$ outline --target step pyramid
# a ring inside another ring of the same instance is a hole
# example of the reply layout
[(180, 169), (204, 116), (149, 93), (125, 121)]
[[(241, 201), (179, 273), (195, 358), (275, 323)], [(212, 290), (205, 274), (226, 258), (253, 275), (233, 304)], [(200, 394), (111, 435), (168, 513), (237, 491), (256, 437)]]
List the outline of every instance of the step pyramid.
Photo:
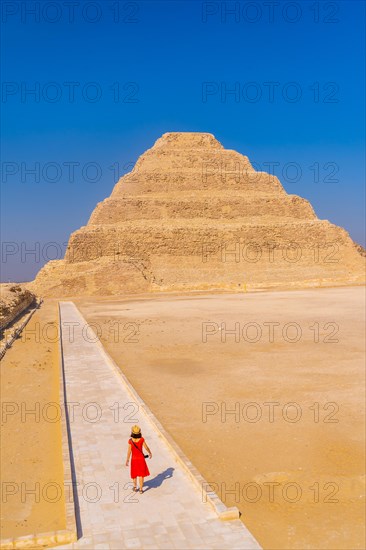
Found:
[(276, 176), (255, 170), (247, 157), (235, 151), (225, 149), (212, 134), (175, 132), (165, 134), (139, 158), (133, 170), (118, 181), (110, 197), (97, 204), (87, 225), (71, 234), (64, 260), (51, 261), (42, 268), (32, 285), (37, 293), (46, 296), (103, 295), (162, 291), (207, 290), (245, 290), (360, 284), (365, 280), (364, 260), (359, 248), (344, 229), (327, 221), (318, 219), (310, 203), (299, 196), (287, 194)]

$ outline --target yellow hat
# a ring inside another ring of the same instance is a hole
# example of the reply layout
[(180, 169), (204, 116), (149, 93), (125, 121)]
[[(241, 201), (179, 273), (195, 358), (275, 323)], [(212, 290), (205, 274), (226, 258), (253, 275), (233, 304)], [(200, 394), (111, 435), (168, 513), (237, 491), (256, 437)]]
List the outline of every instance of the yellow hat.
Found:
[(142, 433), (141, 432), (141, 430), (139, 426), (138, 425), (134, 425), (131, 430), (131, 433), (136, 434)]

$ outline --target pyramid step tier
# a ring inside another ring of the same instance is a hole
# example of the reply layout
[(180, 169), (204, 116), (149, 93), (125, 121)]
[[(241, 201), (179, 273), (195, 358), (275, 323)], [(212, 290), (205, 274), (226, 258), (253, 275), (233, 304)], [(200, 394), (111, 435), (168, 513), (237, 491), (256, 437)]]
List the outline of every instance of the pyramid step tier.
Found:
[(217, 251), (223, 248), (234, 250), (245, 247), (266, 249), (281, 248), (306, 251), (312, 251), (316, 249), (328, 249), (330, 257), (340, 261), (349, 253), (354, 254), (355, 250), (354, 244), (345, 230), (326, 221), (317, 220), (255, 225), (251, 223), (245, 224), (235, 221), (224, 223), (226, 224), (193, 220), (183, 224), (171, 219), (168, 226), (164, 226), (161, 220), (150, 221), (148, 225), (144, 220), (137, 220), (118, 225), (103, 226), (91, 225), (83, 228), (71, 235), (65, 258), (68, 263), (75, 263), (107, 256), (112, 259), (125, 257), (148, 258), (160, 255), (184, 258), (192, 256), (201, 257), (205, 250)]
[(254, 172), (255, 169), (247, 157), (235, 151), (222, 149), (216, 150), (214, 149), (208, 150), (200, 148), (193, 149), (184, 148), (186, 149), (169, 148), (163, 147), (159, 148), (153, 147), (142, 155), (138, 160), (135, 167), (136, 170), (148, 172), (158, 169), (163, 163), (164, 171), (169, 172), (175, 170), (210, 174), (215, 174), (223, 172)]
[(280, 182), (276, 176), (264, 172), (232, 170), (203, 171), (195, 166), (191, 171), (183, 171), (178, 168), (171, 170), (162, 170), (158, 168), (154, 170), (143, 171), (137, 162), (135, 169), (121, 178), (116, 185), (112, 193), (111, 198), (126, 194), (165, 193), (176, 193), (194, 191), (219, 191), (224, 195), (228, 191), (259, 193), (265, 192), (274, 195), (287, 195)]
[(163, 224), (165, 219), (184, 219), (188, 220), (198, 218), (202, 219), (241, 220), (250, 219), (254, 224), (256, 219), (267, 217), (272, 221), (277, 218), (288, 219), (317, 219), (313, 209), (308, 201), (295, 195), (289, 195), (284, 197), (260, 196), (254, 195), (250, 197), (244, 194), (240, 195), (236, 194), (231, 197), (225, 196), (202, 196), (194, 195), (181, 197), (167, 198), (146, 195), (136, 196), (127, 196), (116, 199), (109, 198), (98, 204), (90, 219), (88, 224), (118, 224), (124, 222), (142, 220), (161, 220)]

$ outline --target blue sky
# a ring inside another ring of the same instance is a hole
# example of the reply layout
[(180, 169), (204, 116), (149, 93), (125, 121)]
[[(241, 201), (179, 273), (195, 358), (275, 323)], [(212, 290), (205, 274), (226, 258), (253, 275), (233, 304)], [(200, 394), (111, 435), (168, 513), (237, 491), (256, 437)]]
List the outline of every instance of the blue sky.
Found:
[[(365, 107), (364, 102), (365, 3), (361, 2), (226, 2), (174, 1), (106, 2), (78, 2), (73, 14), (64, 2), (39, 2), (39, 13), (29, 13), (36, 2), (2, 2), (2, 229), (3, 251), (2, 280), (31, 280), (47, 259), (61, 256), (70, 233), (86, 223), (96, 203), (109, 195), (115, 182), (160, 135), (168, 131), (200, 131), (213, 133), (222, 144), (249, 156), (259, 169), (268, 170), (268, 163), (276, 163), (275, 171), (287, 191), (311, 200), (318, 217), (345, 227), (356, 241), (364, 244)], [(39, 256), (25, 254), (27, 250), (39, 250)]]

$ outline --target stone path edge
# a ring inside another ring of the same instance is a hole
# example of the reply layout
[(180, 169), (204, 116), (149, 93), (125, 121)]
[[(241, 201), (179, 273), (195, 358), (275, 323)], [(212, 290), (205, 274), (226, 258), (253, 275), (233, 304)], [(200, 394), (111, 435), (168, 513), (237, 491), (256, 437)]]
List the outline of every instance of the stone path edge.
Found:
[[(88, 330), (95, 336), (95, 343), (97, 344), (109, 365), (111, 366), (121, 379), (127, 390), (138, 405), (144, 412), (153, 429), (166, 443), (170, 449), (173, 455), (183, 468), (193, 482), (196, 487), (201, 493), (204, 486), (208, 487), (210, 485), (199, 472), (170, 435), (164, 428), (145, 402), (139, 395), (122, 371), (108, 353), (105, 349), (99, 338), (95, 333), (92, 326), (88, 326)], [(220, 520), (236, 520), (240, 518), (240, 513), (237, 507), (228, 507), (224, 504), (216, 493), (211, 491), (204, 496), (213, 508)], [(80, 311), (74, 303), (75, 306), (84, 323), (86, 322)]]
[(58, 304), (59, 332), (59, 375), (60, 379), (59, 390), (59, 399), (61, 408), (66, 412), (61, 417), (62, 443), (62, 449), (64, 473), (64, 484), (73, 487), (73, 500), (65, 499), (66, 532), (68, 532), (70, 537), (70, 542), (74, 542), (78, 539), (79, 532), (76, 521), (77, 514), (75, 509), (78, 505), (76, 485), (76, 477), (73, 465), (73, 461), (71, 432), (67, 405), (66, 390), (65, 375), (61, 331), (61, 312), (60, 307)]
[[(1, 540), (0, 545), (0, 550), (8, 550), (28, 548), (43, 548), (47, 546), (55, 546), (63, 544), (68, 544), (77, 541), (78, 535), (75, 517), (75, 509), (74, 504), (65, 498), (65, 507), (66, 529), (36, 534), (27, 535), (15, 538)], [(59, 402), (61, 409), (65, 411), (65, 414), (61, 414), (62, 452), (64, 475), (64, 485), (75, 488), (75, 480), (72, 473), (71, 462), (71, 456), (69, 443), (70, 433), (69, 422), (67, 416), (64, 376), (64, 368), (62, 348), (62, 340), (60, 336), (58, 345), (59, 369)], [(59, 334), (61, 335), (61, 315), (60, 308), (58, 305)], [(75, 490), (74, 492), (74, 503), (75, 501)]]

